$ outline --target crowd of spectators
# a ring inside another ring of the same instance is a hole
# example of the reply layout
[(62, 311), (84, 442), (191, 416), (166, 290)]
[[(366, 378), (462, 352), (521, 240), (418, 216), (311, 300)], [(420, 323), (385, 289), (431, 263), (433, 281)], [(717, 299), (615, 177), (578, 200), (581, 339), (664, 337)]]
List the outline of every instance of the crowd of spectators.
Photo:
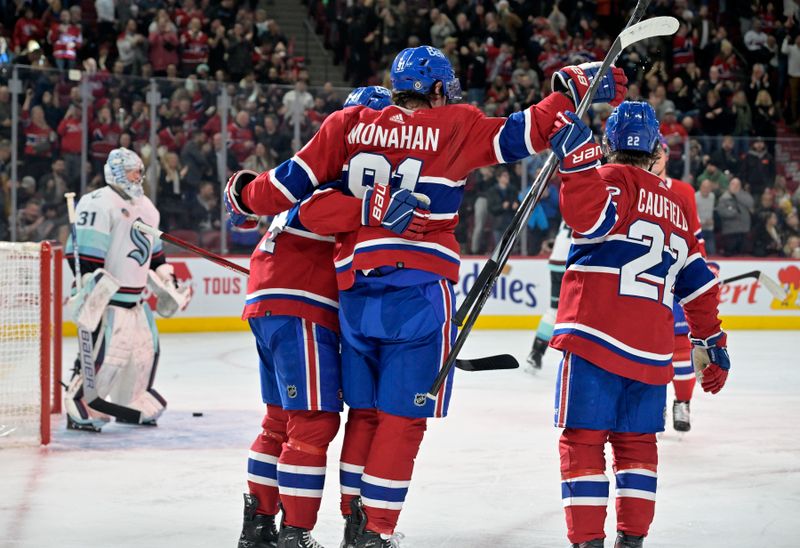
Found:
[[(203, 244), (218, 245), (220, 181), (231, 171), (242, 168), (264, 171), (290, 156), (341, 103), (345, 91), (326, 86), (310, 90), (304, 58), (293, 55), (293, 40), (282, 33), (266, 1), (212, 0), (99, 0), (60, 4), (62, 0), (5, 3), (0, 15), (0, 204), (5, 213), (17, 207), (17, 239), (64, 238), (63, 191), (80, 189), (82, 175), (91, 189), (102, 184), (102, 165), (109, 150), (119, 145), (136, 149), (149, 167), (147, 184), (161, 212), (164, 228), (211, 235)], [(651, 15), (674, 15), (682, 21), (676, 36), (626, 51), (618, 63), (629, 77), (629, 99), (647, 100), (656, 108), (669, 149), (669, 175), (694, 183), (709, 250), (723, 254), (800, 255), (798, 168), (791, 156), (800, 154), (800, 144), (775, 138), (793, 137), (800, 126), (800, 30), (795, 2), (727, 2), (723, 11), (717, 1), (655, 0)], [(309, 14), (352, 84), (387, 84), (387, 68), (398, 50), (427, 42), (443, 50), (461, 78), (465, 99), (491, 115), (504, 116), (533, 104), (550, 92), (550, 75), (563, 65), (601, 59), (626, 19), (633, 1), (405, 0), (308, 1)], [(542, 159), (475, 172), (468, 180), (458, 233), (464, 252), (483, 254), (496, 242), (521, 201), (521, 186), (535, 177)], [(528, 224), (525, 253), (546, 252), (559, 224), (557, 179), (553, 180)], [(10, 181), (11, 118), (9, 80), (14, 62), (25, 87), (20, 97), (19, 183)], [(223, 88), (232, 99), (224, 144), (217, 100)], [(599, 137), (610, 110), (598, 106), (586, 118)], [(150, 90), (161, 93), (155, 113), (157, 144), (152, 148)], [(83, 111), (88, 115), (88, 164), (81, 165)], [(232, 233), (231, 248), (244, 250), (252, 244), (252, 236)], [(0, 239), (8, 239), (7, 215), (1, 215)], [(81, 93), (81, 74), (88, 83), (88, 105)], [(16, 185), (17, 204), (10, 204), (10, 185)], [(225, 156), (224, 174), (219, 172), (218, 156)]]

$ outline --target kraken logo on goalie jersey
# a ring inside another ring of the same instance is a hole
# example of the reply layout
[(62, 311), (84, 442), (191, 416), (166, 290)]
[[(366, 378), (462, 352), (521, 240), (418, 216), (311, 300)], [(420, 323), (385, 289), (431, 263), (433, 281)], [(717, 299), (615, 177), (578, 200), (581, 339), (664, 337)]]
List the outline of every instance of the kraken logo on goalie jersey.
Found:
[[(147, 237), (131, 225), (130, 236), (135, 248), (135, 249), (128, 253), (128, 257), (136, 261), (140, 266), (144, 266), (150, 257), (151, 251), (151, 244)], [(143, 222), (141, 218), (137, 218), (137, 221)]]

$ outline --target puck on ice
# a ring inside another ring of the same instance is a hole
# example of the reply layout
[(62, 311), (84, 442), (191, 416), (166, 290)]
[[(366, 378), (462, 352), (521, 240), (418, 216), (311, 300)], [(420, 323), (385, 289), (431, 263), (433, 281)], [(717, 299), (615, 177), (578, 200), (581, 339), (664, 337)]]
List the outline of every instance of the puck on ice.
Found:
[(201, 412), (193, 412), (192, 415), (194, 417), (202, 417), (203, 415), (203, 413)]

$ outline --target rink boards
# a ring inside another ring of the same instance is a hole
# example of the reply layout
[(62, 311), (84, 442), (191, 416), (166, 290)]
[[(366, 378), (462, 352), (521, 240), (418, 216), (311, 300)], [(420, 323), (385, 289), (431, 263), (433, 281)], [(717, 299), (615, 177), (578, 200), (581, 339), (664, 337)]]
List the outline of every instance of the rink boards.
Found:
[[(719, 260), (723, 279), (754, 270), (760, 270), (784, 286), (790, 297), (783, 303), (776, 300), (754, 279), (747, 279), (723, 286), (721, 309), (725, 329), (800, 329), (800, 261), (782, 260)], [(175, 257), (170, 260), (180, 280), (191, 280), (195, 295), (186, 310), (169, 319), (159, 318), (157, 322), (162, 332), (190, 332), (246, 330), (248, 325), (239, 318), (246, 293), (246, 278), (201, 258), (189, 257)], [(550, 277), (546, 259), (536, 258), (511, 258), (475, 327), (481, 329), (533, 329), (548, 306), (550, 294)], [(468, 257), (462, 260), (460, 280), (455, 290), (459, 301), (473, 284), (485, 259)], [(65, 335), (75, 335), (75, 326), (65, 321)], [(247, 257), (232, 257), (235, 262), (247, 267), (249, 261)], [(71, 278), (66, 276), (64, 282), (66, 295)], [(69, 313), (65, 310), (64, 318), (69, 320)]]

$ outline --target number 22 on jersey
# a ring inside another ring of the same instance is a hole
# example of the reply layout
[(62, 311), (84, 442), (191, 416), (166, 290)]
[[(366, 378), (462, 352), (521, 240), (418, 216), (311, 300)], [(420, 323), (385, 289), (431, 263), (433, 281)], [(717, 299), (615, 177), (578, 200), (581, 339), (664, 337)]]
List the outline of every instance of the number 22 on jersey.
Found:
[[(678, 274), (685, 264), (688, 257), (688, 244), (684, 238), (674, 233), (670, 234), (669, 245), (665, 247), (666, 239), (663, 229), (657, 224), (640, 219), (630, 225), (627, 235), (627, 240), (648, 246), (647, 250), (644, 254), (622, 266), (620, 270), (620, 295), (639, 297), (657, 301), (672, 309), (674, 297), (672, 290)], [(663, 263), (664, 257), (663, 252), (668, 253), (672, 258), (665, 276), (660, 276), (647, 272)], [(662, 294), (659, 300), (659, 285), (662, 286)]]

